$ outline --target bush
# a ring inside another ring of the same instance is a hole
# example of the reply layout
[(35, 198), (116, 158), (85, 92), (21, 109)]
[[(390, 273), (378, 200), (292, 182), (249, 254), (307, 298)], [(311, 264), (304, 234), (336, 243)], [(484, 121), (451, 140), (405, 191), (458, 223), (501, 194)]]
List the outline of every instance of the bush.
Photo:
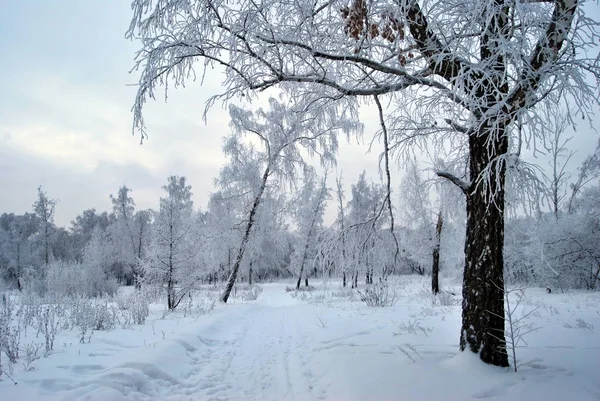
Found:
[(149, 314), (149, 304), (147, 298), (141, 294), (137, 294), (131, 297), (131, 306), (129, 310), (132, 319), (134, 323), (140, 325), (145, 324), (146, 319)]
[(20, 330), (16, 321), (16, 307), (8, 295), (3, 294), (0, 300), (0, 354), (3, 352), (11, 363), (16, 363), (19, 356), (20, 334)]
[(354, 290), (346, 287), (347, 288), (342, 288), (332, 292), (331, 295), (335, 298), (346, 298), (350, 300), (354, 300), (356, 294)]
[(392, 289), (390, 289), (387, 280), (380, 279), (375, 283), (369, 286), (363, 291), (357, 291), (360, 297), (360, 300), (370, 307), (382, 307), (393, 306), (398, 300), (396, 292)]
[(257, 286), (251, 286), (250, 288), (240, 291), (240, 295), (243, 300), (246, 301), (253, 301), (257, 299), (258, 297), (262, 292), (263, 291), (261, 287)]
[(79, 334), (80, 342), (84, 343), (86, 338), (89, 343), (92, 333), (99, 330), (108, 331), (115, 329), (119, 323), (119, 314), (117, 306), (108, 302), (107, 300), (96, 300), (77, 298), (71, 307), (71, 327), (75, 327), (79, 328)]
[(92, 263), (53, 262), (49, 264), (45, 275), (43, 287), (48, 295), (55, 299), (65, 296), (70, 297), (99, 297), (106, 294), (111, 296), (115, 294), (118, 288), (118, 284), (114, 278), (109, 279), (103, 271), (99, 270), (98, 266)]

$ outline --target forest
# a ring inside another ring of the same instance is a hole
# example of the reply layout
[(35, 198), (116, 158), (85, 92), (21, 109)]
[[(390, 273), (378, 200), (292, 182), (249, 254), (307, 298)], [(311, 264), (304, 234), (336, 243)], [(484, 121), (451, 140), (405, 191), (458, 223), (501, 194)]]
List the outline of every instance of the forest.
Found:
[[(61, 205), (40, 187), (30, 212), (20, 215), (4, 212), (0, 217), (0, 270), (5, 288), (32, 291), (40, 295), (57, 294), (92, 297), (115, 293), (119, 286), (159, 285), (168, 295), (167, 308), (174, 310), (189, 291), (203, 284), (223, 283), (231, 276), (249, 220), (254, 222), (239, 267), (239, 280), (249, 284), (294, 278), (299, 286), (309, 285), (309, 279), (333, 278), (352, 288), (394, 275), (414, 274), (457, 279), (462, 274), (465, 221), (465, 208), (463, 196), (453, 185), (422, 168), (414, 161), (408, 165), (399, 187), (389, 195), (385, 183), (368, 181), (363, 172), (345, 192), (342, 176), (318, 175), (317, 170), (297, 155), (289, 155), (296, 165), (283, 165), (265, 178), (268, 157), (263, 149), (242, 143), (239, 133), (228, 138), (223, 149), (230, 158), (215, 181), (215, 189), (206, 208), (195, 207), (186, 177), (168, 176), (158, 210), (136, 210), (134, 190), (124, 185), (109, 196), (114, 207), (110, 211), (83, 210), (67, 228), (54, 225), (55, 208)], [(509, 203), (510, 213), (506, 220), (504, 273), (506, 282), (546, 287), (551, 291), (567, 291), (571, 289), (597, 290), (600, 286), (600, 147), (587, 157), (574, 175), (568, 173), (570, 152), (558, 138), (549, 148), (554, 153), (543, 181), (538, 182), (537, 205), (525, 203), (516, 196)], [(326, 205), (336, 208), (337, 216), (332, 224), (324, 224)], [(294, 176), (276, 175), (295, 168)], [(437, 291), (444, 286), (443, 282), (432, 287)], [(391, 214), (386, 203), (393, 204)]]
[[(443, 399), (447, 389), (449, 399), (598, 399), (600, 392), (596, 376), (599, 345), (593, 334), (598, 315), (600, 274), (600, 142), (596, 137), (600, 74), (598, 3), (573, 0), (272, 0), (231, 2), (227, 0), (131, 0), (130, 20), (124, 36), (136, 47), (130, 72), (135, 79), (130, 131), (141, 143), (161, 134), (148, 103), (194, 86), (203, 88), (203, 114), (194, 103), (194, 119), (206, 121), (220, 108), (227, 116), (220, 133), (225, 160), (214, 182), (207, 204), (194, 204), (194, 191), (184, 170), (167, 178), (155, 208), (141, 211), (136, 204), (136, 182), (126, 182), (109, 194), (112, 210), (87, 209), (78, 213), (67, 228), (56, 226), (54, 216), (61, 203), (49, 184), (37, 188), (37, 199), (26, 214), (0, 214), (0, 281), (4, 287), (0, 315), (0, 377), (12, 377), (19, 362), (18, 379), (31, 383), (35, 397), (58, 395), (71, 399), (297, 399)], [(337, 167), (342, 141), (366, 143), (379, 160), (378, 169), (350, 177)], [(0, 381), (0, 389), (15, 398), (27, 397), (29, 388), (10, 389)], [(582, 149), (580, 138), (594, 139), (591, 149)]]

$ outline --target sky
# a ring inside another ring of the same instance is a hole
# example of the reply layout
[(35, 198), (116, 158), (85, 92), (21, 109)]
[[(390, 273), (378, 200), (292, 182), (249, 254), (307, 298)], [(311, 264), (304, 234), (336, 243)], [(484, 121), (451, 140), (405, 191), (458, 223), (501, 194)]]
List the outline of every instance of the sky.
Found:
[[(192, 186), (196, 206), (205, 208), (214, 180), (226, 160), (221, 152), (222, 138), (229, 133), (227, 112), (217, 104), (211, 111), (205, 124), (202, 118), (206, 99), (219, 91), (219, 76), (201, 87), (199, 83), (170, 92), (168, 102), (159, 99), (146, 105), (145, 114), (149, 137), (141, 146), (139, 137), (132, 134), (132, 107), (138, 74), (131, 73), (137, 44), (124, 38), (131, 16), (129, 0), (0, 0), (0, 189), (0, 212), (23, 213), (30, 210), (36, 198), (36, 188), (41, 185), (51, 198), (58, 199), (56, 223), (65, 227), (84, 209), (95, 208), (101, 212), (110, 208), (109, 194), (115, 194), (122, 184), (130, 187), (138, 208), (156, 208), (168, 175), (184, 175)], [(342, 143), (338, 164), (348, 186), (365, 169), (374, 180), (378, 180), (378, 152), (368, 153), (368, 144)], [(585, 130), (577, 133), (571, 145), (578, 151), (572, 162), (575, 167), (595, 145), (598, 135)], [(375, 113), (368, 109), (360, 114), (365, 127), (365, 138), (369, 139), (378, 127)], [(400, 169), (394, 165), (394, 186), (399, 183)], [(335, 212), (331, 209), (328, 213), (330, 221)]]

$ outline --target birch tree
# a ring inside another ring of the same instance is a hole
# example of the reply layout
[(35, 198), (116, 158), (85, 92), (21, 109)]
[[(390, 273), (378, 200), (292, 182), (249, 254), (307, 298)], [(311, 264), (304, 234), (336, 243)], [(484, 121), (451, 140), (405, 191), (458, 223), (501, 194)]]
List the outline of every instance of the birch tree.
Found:
[(141, 39), (135, 65), (140, 75), (138, 92), (134, 104), (134, 127), (146, 135), (142, 111), (147, 99), (155, 96), (160, 85), (182, 86), (197, 76), (194, 69), (209, 71), (216, 67), (224, 72), (222, 100), (240, 95), (252, 97), (253, 91), (275, 87), (293, 94), (296, 98), (315, 97), (351, 106), (377, 95), (390, 104), (385, 120), (390, 132), (390, 148), (400, 154), (416, 146), (433, 149), (442, 143), (462, 147), (468, 156), (468, 177), (464, 180), (442, 170), (438, 173), (457, 185), (465, 193), (467, 208), (462, 326), (460, 330), (460, 349), (476, 352), (485, 363), (508, 366), (504, 334), (503, 244), (506, 164), (514, 155), (510, 147), (517, 142), (515, 124), (519, 121), (525, 124), (525, 145), (544, 134), (540, 127), (557, 108), (569, 101), (570, 122), (579, 112), (584, 114), (597, 104), (598, 88), (588, 78), (600, 79), (600, 61), (596, 55), (599, 22), (587, 15), (584, 0), (433, 0), (428, 2), (413, 0), (370, 2), (363, 0), (274, 0), (233, 2), (222, 0), (132, 0), (133, 15), (127, 37)]
[[(256, 111), (246, 110), (234, 105), (230, 106), (231, 125), (234, 133), (227, 141), (223, 151), (232, 159), (228, 168), (232, 170), (231, 177), (239, 176), (234, 171), (250, 173), (257, 172), (249, 182), (254, 181), (253, 198), (241, 242), (225, 289), (221, 297), (222, 302), (227, 301), (235, 283), (242, 260), (246, 251), (258, 209), (261, 203), (270, 178), (278, 179), (281, 185), (292, 182), (298, 168), (305, 166), (301, 150), (318, 154), (323, 162), (331, 161), (337, 148), (336, 135), (343, 131), (347, 133), (358, 129), (361, 125), (348, 120), (344, 114), (338, 116), (339, 106), (325, 99), (302, 99), (303, 101), (293, 103), (288, 99), (279, 100), (269, 97), (269, 109), (260, 108)], [(247, 134), (259, 141), (260, 148), (256, 149), (250, 144), (244, 144), (243, 139)], [(243, 164), (254, 163), (250, 169)]]
[(319, 228), (322, 226), (326, 203), (329, 196), (328, 189), (326, 185), (327, 174), (318, 182), (314, 171), (308, 170), (305, 175), (304, 184), (301, 190), (300, 195), (295, 201), (297, 208), (296, 213), (300, 242), (294, 254), (296, 262), (299, 266), (298, 281), (297, 279), (296, 289), (300, 288), (302, 277), (305, 274), (305, 286), (308, 287), (308, 273), (304, 274), (307, 265), (311, 251), (316, 251), (316, 240)]

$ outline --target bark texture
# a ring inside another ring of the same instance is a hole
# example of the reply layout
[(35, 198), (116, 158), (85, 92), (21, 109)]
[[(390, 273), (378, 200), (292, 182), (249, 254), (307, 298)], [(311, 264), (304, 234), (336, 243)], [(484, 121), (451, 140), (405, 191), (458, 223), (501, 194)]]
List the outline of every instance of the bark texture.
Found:
[[(472, 191), (467, 194), (467, 219), (465, 253), (465, 265), (463, 282), (462, 321), (460, 340), (460, 349), (479, 353), (482, 361), (493, 365), (505, 367), (509, 365), (504, 332), (504, 287), (503, 264), (504, 222), (504, 196), (505, 164), (499, 164), (498, 157), (508, 151), (508, 137), (502, 133), (492, 135), (498, 140), (491, 140), (489, 135), (471, 135), (469, 139), (471, 175), (478, 178), (481, 174), (488, 174), (489, 188), (481, 184), (475, 185)], [(485, 146), (487, 139), (491, 141), (490, 146)]]
[(256, 212), (261, 202), (263, 193), (264, 193), (271, 168), (267, 167), (264, 172), (261, 183), (261, 186), (257, 195), (254, 200), (250, 213), (244, 236), (240, 245), (234, 264), (227, 282), (226, 288), (221, 296), (221, 301), (225, 303), (227, 302), (235, 283), (237, 276), (248, 242), (249, 242), (251, 230), (255, 220)]
[(433, 250), (432, 276), (432, 291), (434, 295), (439, 294), (439, 268), (440, 254), (441, 234), (443, 226), (443, 218), (441, 210), (438, 214), (436, 229), (436, 233), (435, 242)]

